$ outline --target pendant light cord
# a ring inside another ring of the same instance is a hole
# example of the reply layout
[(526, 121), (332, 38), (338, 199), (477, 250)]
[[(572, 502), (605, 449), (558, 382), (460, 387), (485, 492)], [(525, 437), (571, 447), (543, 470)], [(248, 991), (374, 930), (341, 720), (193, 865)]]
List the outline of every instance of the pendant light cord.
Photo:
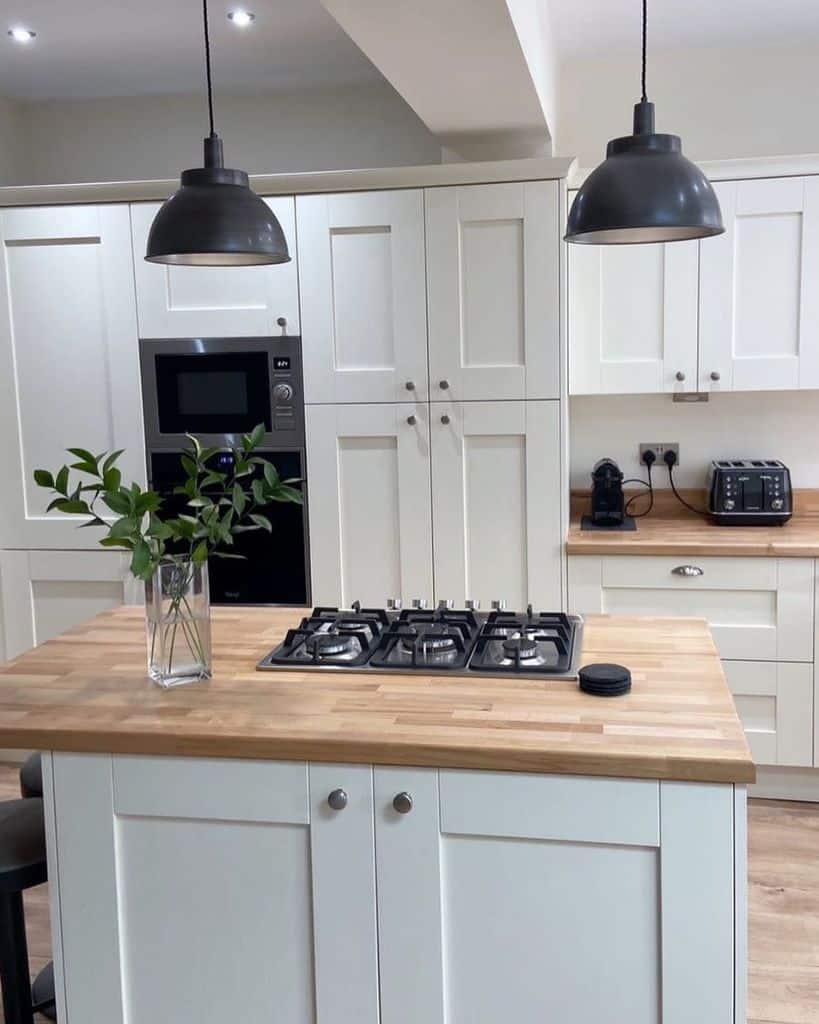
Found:
[(213, 98), (212, 91), (211, 63), (207, 0), (203, 0), (203, 14), (206, 68), (208, 103), (210, 133), (211, 137), (215, 135), (214, 128)]
[(647, 45), (646, 41), (647, 33), (647, 0), (642, 0), (642, 73), (641, 80), (642, 94), (641, 98), (643, 103), (647, 101), (646, 81)]

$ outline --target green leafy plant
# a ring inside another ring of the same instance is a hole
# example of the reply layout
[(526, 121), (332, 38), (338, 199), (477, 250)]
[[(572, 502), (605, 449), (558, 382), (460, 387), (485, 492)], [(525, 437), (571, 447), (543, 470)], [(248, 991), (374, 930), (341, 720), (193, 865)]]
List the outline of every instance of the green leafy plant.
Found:
[[(202, 641), (189, 617), (186, 622), (187, 593), (195, 568), (211, 558), (243, 558), (230, 550), (236, 536), (246, 531), (265, 530), (272, 533), (272, 525), (262, 509), (272, 502), (304, 503), (297, 479), (281, 479), (274, 465), (255, 453), (266, 429), (261, 423), (249, 435), (243, 435), (241, 446), (227, 448), (203, 447), (197, 438), (189, 434), (190, 446), (180, 457), (185, 478), (173, 493), (184, 498), (185, 512), (165, 512), (161, 495), (152, 490), (143, 490), (138, 483), (124, 484), (117, 463), (124, 451), (120, 450), (95, 455), (83, 448), (66, 449), (77, 460), (53, 473), (42, 468), (34, 471), (34, 482), (54, 495), (46, 510), (86, 516), (81, 528), (97, 527), (106, 530), (99, 543), (104, 547), (127, 549), (131, 553), (130, 568), (134, 576), (148, 582), (161, 565), (174, 565), (167, 629), (173, 630), (170, 640), (171, 662), (178, 626), (182, 629), (193, 654), (205, 659)], [(231, 453), (227, 472), (214, 467), (216, 455)]]

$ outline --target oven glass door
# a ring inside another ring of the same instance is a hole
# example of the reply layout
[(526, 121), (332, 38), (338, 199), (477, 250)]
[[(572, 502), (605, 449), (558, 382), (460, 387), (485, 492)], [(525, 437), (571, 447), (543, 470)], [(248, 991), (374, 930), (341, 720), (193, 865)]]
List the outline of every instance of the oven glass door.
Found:
[(155, 354), (158, 423), (161, 434), (216, 434), (250, 432), (258, 423), (264, 423), (266, 431), (271, 431), (270, 383), (267, 352), (236, 351), (231, 353), (167, 354)]

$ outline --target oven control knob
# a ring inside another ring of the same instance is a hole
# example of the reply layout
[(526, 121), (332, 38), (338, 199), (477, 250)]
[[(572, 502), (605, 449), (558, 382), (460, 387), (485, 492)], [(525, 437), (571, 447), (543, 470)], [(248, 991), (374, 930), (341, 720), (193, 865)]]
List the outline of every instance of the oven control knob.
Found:
[(784, 501), (780, 498), (776, 498), (772, 500), (771, 505), (772, 510), (777, 511), (781, 511), (784, 507)]
[(735, 503), (733, 499), (729, 498), (724, 501), (724, 509), (727, 511), (732, 511), (735, 507)]
[(277, 383), (273, 388), (273, 396), (275, 400), (285, 402), (290, 401), (293, 397), (293, 389), (291, 385), (286, 383)]

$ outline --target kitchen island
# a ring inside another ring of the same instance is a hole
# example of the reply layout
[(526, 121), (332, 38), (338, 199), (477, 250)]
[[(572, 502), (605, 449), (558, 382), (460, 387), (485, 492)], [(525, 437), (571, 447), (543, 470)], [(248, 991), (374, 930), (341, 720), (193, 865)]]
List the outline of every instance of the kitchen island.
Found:
[(753, 763), (706, 624), (700, 620), (588, 617), (581, 662), (618, 661), (632, 669), (633, 693), (609, 700), (585, 696), (572, 681), (356, 673), (254, 672), (255, 665), (299, 615), (294, 609), (218, 609), (214, 614), (214, 679), (165, 693), (145, 677), (144, 623), (140, 608), (110, 611), (12, 662), (0, 672), (0, 744), (43, 751), (58, 1006), (67, 1024), (136, 1024), (274, 1020), (283, 1024), (490, 1024), (519, 1021), (739, 1024), (745, 1013), (745, 785), (754, 779)]

